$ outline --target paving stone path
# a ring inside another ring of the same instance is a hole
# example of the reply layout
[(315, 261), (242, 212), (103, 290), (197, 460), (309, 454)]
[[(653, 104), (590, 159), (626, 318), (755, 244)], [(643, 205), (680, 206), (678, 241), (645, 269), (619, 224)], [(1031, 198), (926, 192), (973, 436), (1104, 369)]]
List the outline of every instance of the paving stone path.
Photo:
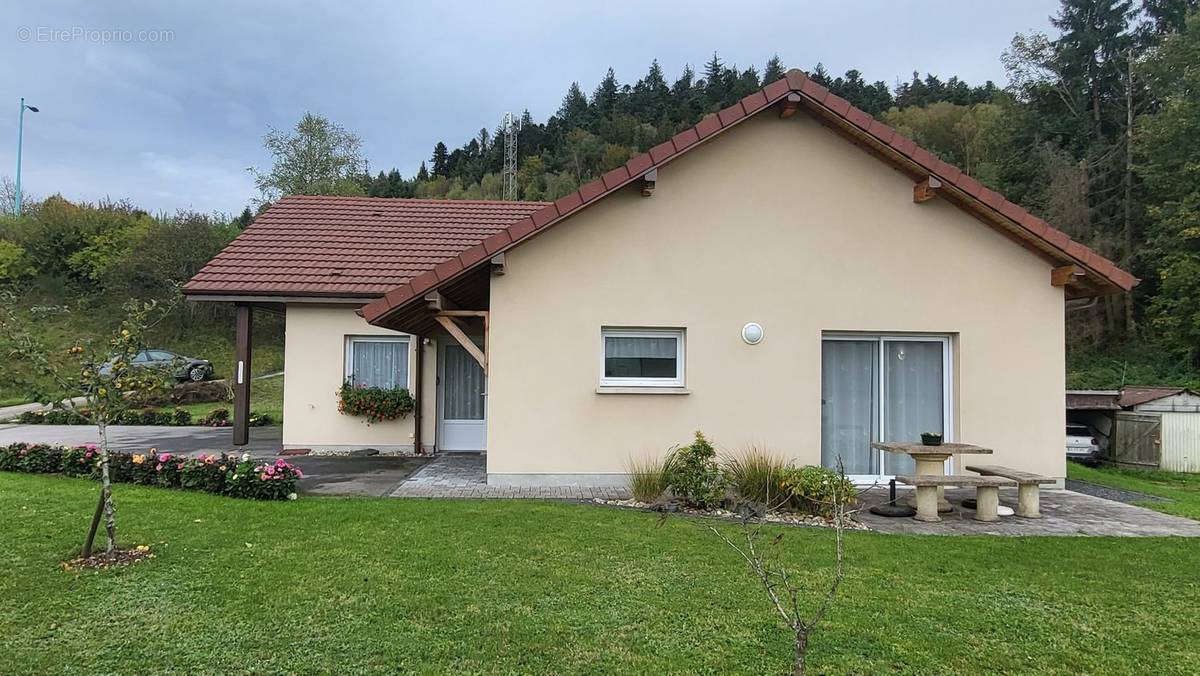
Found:
[(486, 455), (470, 453), (443, 453), (429, 462), (402, 483), (391, 493), (391, 497), (418, 498), (482, 498), (523, 499), (591, 500), (596, 498), (609, 499), (625, 499), (631, 496), (625, 487), (554, 486), (534, 487), (512, 487), (488, 485), (486, 473)]

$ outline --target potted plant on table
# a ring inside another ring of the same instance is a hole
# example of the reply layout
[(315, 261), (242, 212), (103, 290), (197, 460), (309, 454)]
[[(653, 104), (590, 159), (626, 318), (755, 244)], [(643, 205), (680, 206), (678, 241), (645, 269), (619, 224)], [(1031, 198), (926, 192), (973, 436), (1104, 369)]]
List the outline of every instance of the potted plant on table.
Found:
[(928, 446), (941, 446), (943, 437), (941, 433), (937, 432), (924, 432), (920, 434), (922, 444)]

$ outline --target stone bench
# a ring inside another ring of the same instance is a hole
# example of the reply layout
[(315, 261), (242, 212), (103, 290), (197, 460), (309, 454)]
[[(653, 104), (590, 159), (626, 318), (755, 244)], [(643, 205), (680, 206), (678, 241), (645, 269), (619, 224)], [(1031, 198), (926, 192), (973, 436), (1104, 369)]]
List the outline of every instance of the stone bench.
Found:
[(1016, 482), (1018, 486), (1018, 504), (1015, 514), (1020, 517), (1033, 519), (1040, 518), (1040, 485), (1058, 483), (1055, 479), (1041, 475), (996, 465), (967, 465), (966, 469), (984, 476), (1005, 478)]
[(975, 487), (977, 504), (975, 520), (989, 522), (998, 520), (999, 487), (1018, 485), (1012, 480), (1000, 477), (972, 475), (904, 475), (895, 477), (897, 481), (915, 487), (917, 495), (917, 513), (913, 518), (920, 521), (933, 522), (942, 521), (938, 514), (938, 489), (945, 486)]

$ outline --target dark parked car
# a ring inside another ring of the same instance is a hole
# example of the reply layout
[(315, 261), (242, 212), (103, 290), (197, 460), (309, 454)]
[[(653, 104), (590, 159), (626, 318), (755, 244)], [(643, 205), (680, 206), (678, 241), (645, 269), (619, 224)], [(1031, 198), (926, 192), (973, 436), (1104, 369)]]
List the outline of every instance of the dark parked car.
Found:
[[(171, 372), (175, 379), (182, 381), (187, 380), (198, 382), (210, 379), (213, 375), (213, 367), (210, 361), (181, 355), (166, 350), (156, 349), (149, 349), (138, 352), (131, 361), (131, 365), (136, 367), (160, 369)], [(112, 368), (108, 363), (101, 367), (102, 374)]]

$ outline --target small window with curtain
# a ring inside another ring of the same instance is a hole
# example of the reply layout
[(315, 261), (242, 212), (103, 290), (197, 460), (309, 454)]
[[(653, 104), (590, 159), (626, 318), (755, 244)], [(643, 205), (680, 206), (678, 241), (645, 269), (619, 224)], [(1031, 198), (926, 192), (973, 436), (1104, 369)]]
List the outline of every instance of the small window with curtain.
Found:
[(345, 378), (353, 387), (395, 389), (409, 389), (409, 339), (405, 337), (380, 337), (348, 337), (346, 347), (346, 367)]
[(626, 329), (604, 328), (602, 332), (603, 356), (602, 386), (625, 387), (682, 387), (684, 383), (684, 331), (680, 329)]

